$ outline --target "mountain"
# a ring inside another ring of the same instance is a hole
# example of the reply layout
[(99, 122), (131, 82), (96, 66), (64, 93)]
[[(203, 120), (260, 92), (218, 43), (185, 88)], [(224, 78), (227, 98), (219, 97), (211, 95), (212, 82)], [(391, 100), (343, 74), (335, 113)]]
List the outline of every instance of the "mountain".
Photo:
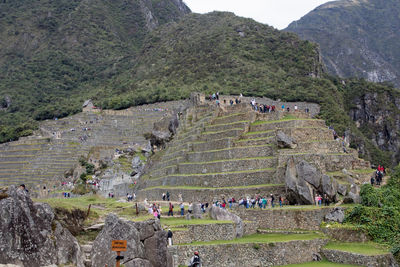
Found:
[[(304, 41), (292, 33), (279, 31), (266, 25), (225, 12), (215, 12), (203, 15), (193, 14), (179, 1), (166, 0), (162, 1), (118, 1), (92, 0), (88, 1), (28, 2), (3, 2), (1, 34), (8, 38), (1, 38), (1, 52), (4, 58), (1, 62), (0, 109), (0, 143), (26, 135), (33, 131), (38, 120), (65, 116), (79, 111), (84, 100), (91, 98), (97, 106), (104, 108), (121, 109), (146, 103), (185, 98), (195, 91), (209, 93), (218, 91), (222, 94), (268, 97), (285, 101), (305, 101), (321, 104), (321, 117), (340, 134), (348, 133), (351, 138), (353, 147), (358, 149), (362, 157), (375, 163), (384, 163), (388, 166), (398, 158), (397, 131), (390, 131), (391, 146), (379, 145), (383, 140), (387, 140), (385, 129), (396, 124), (397, 119), (386, 120), (378, 127), (368, 127), (372, 117), (353, 96), (361, 96), (377, 90), (376, 101), (381, 101), (386, 91), (394, 100), (400, 99), (392, 87), (370, 83), (355, 79), (344, 79), (328, 76), (324, 70), (318, 45), (309, 41)], [(359, 127), (349, 115), (352, 111), (364, 127)], [(383, 107), (385, 116), (395, 109)], [(378, 148), (391, 151), (387, 153)]]
[(400, 34), (399, 30), (400, 20), (400, 2), (396, 0), (341, 0), (323, 4), (300, 19), (290, 24), (286, 31), (297, 33), (301, 38), (315, 42), (319, 44), (323, 60), (329, 73), (343, 77), (361, 77), (374, 82), (391, 82), (400, 87)]
[(131, 68), (134, 64), (146, 35), (159, 26), (171, 21), (179, 20), (183, 16), (191, 11), (181, 0), (65, 0), (51, 1), (25, 0), (7, 1), (0, 1), (0, 81), (0, 142), (1, 142), (31, 133), (36, 119), (44, 119), (65, 116), (79, 111), (84, 100), (94, 94), (95, 88), (123, 70)]

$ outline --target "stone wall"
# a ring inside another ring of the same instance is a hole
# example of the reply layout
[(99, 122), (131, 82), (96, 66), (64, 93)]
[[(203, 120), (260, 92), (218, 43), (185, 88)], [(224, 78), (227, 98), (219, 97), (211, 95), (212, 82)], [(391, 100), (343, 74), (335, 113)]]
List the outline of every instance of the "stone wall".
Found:
[(338, 228), (323, 228), (322, 231), (331, 238), (344, 242), (366, 242), (370, 240), (370, 239), (367, 234), (358, 229)]
[(395, 260), (392, 254), (372, 255), (373, 256), (364, 255), (353, 253), (343, 251), (324, 249), (322, 249), (322, 253), (329, 261), (337, 263), (348, 264), (358, 265), (372, 267), (380, 267), (384, 266), (389, 267), (399, 267)]
[(313, 254), (318, 253), (323, 245), (328, 241), (321, 239), (304, 241), (292, 241), (279, 243), (259, 244), (232, 244), (210, 245), (186, 246), (187, 245), (169, 247), (169, 251), (173, 258), (173, 266), (177, 267), (181, 265), (187, 266), (190, 259), (193, 255), (194, 251), (198, 251), (202, 261), (203, 267), (222, 267), (265, 266), (282, 265), (306, 262), (312, 261)]
[(320, 229), (320, 225), (324, 218), (333, 208), (324, 208), (312, 210), (292, 209), (271, 209), (261, 210), (257, 208), (255, 209), (246, 209), (242, 207), (238, 207), (240, 208), (235, 208), (233, 212), (239, 216), (242, 220), (253, 221), (258, 223), (259, 228), (270, 229), (291, 229), (318, 230)]
[[(236, 225), (232, 223), (215, 223), (213, 224), (189, 225), (188, 228), (180, 231), (173, 231), (173, 244), (180, 244), (191, 243), (197, 241), (202, 241), (225, 240), (231, 240), (235, 239), (236, 235)], [(244, 222), (243, 236), (244, 235), (256, 234), (258, 225), (259, 224), (251, 222)]]

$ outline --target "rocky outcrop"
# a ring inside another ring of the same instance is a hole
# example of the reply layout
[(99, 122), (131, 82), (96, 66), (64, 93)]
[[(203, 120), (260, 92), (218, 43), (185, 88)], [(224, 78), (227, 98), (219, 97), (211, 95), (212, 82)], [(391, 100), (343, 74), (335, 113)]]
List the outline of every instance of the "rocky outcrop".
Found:
[(278, 147), (281, 148), (288, 148), (293, 149), (297, 147), (297, 145), (296, 141), (291, 138), (281, 131), (278, 131), (276, 136), (277, 142)]
[(285, 180), (286, 186), (289, 190), (288, 200), (292, 203), (297, 204), (314, 204), (315, 202), (314, 198), (316, 194), (326, 195), (331, 202), (335, 202), (337, 199), (339, 185), (335, 178), (325, 175), (323, 175), (321, 171), (309, 163), (303, 160), (296, 161), (292, 156), (287, 163), (285, 175)]
[(337, 207), (325, 216), (325, 221), (330, 222), (336, 222), (341, 223), (343, 222), (345, 217), (344, 210), (342, 207)]
[(20, 266), (35, 267), (50, 265), (54, 264), (58, 265), (72, 263), (79, 267), (83, 267), (83, 255), (77, 241), (66, 228), (62, 227), (60, 223), (55, 220), (55, 216), (50, 206), (44, 203), (33, 203), (29, 196), (28, 192), (23, 189), (12, 186), (7, 192), (7, 197), (0, 200), (0, 263), (5, 264), (15, 264)]
[(92, 266), (103, 266), (107, 264), (112, 267), (115, 263), (115, 259), (116, 253), (110, 250), (111, 240), (127, 240), (127, 251), (121, 254), (124, 258), (123, 262), (126, 267), (158, 267), (171, 266), (171, 258), (168, 253), (167, 248), (167, 233), (161, 229), (159, 221), (154, 219), (143, 222), (134, 222), (121, 219), (114, 214), (110, 214), (106, 219), (105, 224), (102, 230), (99, 234), (94, 242), (92, 252)]
[(209, 210), (210, 216), (212, 219), (228, 221), (233, 221), (236, 225), (236, 238), (239, 238), (243, 236), (243, 230), (244, 232), (243, 226), (243, 222), (240, 217), (232, 213), (227, 210), (213, 205)]

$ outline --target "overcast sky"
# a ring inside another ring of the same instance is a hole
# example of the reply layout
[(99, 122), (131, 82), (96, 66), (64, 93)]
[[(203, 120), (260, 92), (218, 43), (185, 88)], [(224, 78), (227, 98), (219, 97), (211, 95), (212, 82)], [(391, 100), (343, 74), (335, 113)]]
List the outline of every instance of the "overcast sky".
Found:
[(264, 23), (279, 29), (286, 28), (291, 22), (299, 19), (318, 6), (329, 1), (325, 0), (183, 0), (194, 13), (205, 13), (213, 11), (227, 11), (234, 12), (236, 15), (244, 17), (252, 18), (257, 21)]

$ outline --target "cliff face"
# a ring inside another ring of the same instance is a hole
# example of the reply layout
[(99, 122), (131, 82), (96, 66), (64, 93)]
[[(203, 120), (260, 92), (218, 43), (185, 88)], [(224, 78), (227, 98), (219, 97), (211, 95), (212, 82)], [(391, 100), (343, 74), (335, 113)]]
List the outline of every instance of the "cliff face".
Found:
[[(364, 135), (377, 147), (392, 154), (390, 155), (393, 165), (400, 161), (400, 140), (399, 136), (400, 126), (400, 100), (399, 96), (394, 95), (390, 92), (368, 92), (352, 99), (349, 109), (349, 115)], [(360, 146), (359, 149), (361, 154), (368, 154), (364, 146)]]
[(286, 30), (297, 33), (301, 38), (315, 42), (320, 45), (323, 60), (329, 73), (343, 77), (361, 77), (374, 82), (381, 82), (386, 81), (393, 82), (396, 86), (400, 86), (400, 33), (397, 28), (400, 23), (400, 2), (395, 0), (343, 0), (327, 3), (315, 9), (299, 20), (290, 24)]

